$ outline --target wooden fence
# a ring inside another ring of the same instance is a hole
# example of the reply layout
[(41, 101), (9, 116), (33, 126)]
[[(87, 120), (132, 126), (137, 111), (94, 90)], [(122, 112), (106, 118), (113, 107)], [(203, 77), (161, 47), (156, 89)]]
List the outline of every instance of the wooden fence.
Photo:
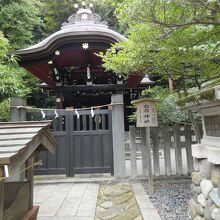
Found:
[[(157, 177), (162, 176), (172, 176), (189, 175), (193, 170), (193, 161), (191, 149), (191, 144), (196, 143), (196, 137), (193, 131), (189, 125), (176, 125), (172, 127), (165, 126), (161, 128), (151, 128), (150, 137), (151, 135), (151, 163), (152, 171), (153, 175)], [(126, 143), (125, 147), (126, 151), (127, 176), (135, 177), (138, 176), (149, 176), (149, 166), (147, 160), (149, 160), (147, 154), (147, 148), (145, 138), (146, 137), (145, 128), (138, 129), (131, 125), (128, 132), (126, 132)]]

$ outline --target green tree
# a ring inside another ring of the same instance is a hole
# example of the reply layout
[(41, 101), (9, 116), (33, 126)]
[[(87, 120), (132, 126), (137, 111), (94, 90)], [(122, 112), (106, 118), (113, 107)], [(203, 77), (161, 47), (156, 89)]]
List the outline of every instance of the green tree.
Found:
[(0, 120), (6, 121), (9, 116), (9, 97), (18, 96), (26, 96), (31, 93), (31, 91), (35, 89), (37, 81), (35, 77), (25, 71), (24, 69), (20, 68), (16, 61), (19, 57), (7, 56), (8, 51), (24, 48), (33, 44), (38, 41), (42, 38), (42, 32), (44, 28), (43, 20), (41, 17), (40, 10), (43, 5), (41, 1), (37, 0), (30, 1), (26, 0), (0, 0), (0, 30), (2, 31), (0, 34), (0, 102)]
[(39, 8), (41, 4), (41, 2), (37, 0), (31, 0), (33, 1), (25, 0), (0, 0), (0, 29), (4, 34), (4, 36), (8, 39), (10, 43), (10, 47), (13, 49), (19, 49), (29, 45), (37, 41), (41, 36), (43, 26), (43, 21), (40, 16)]
[(3, 37), (3, 33), (1, 31), (0, 33), (0, 85), (0, 121), (5, 121), (8, 119), (9, 115), (9, 100), (7, 100), (11, 97), (18, 96), (22, 97), (27, 95), (30, 91), (24, 79), (26, 75), (26, 73), (20, 68), (19, 68), (15, 58), (13, 57), (8, 57), (7, 54), (9, 47), (9, 43), (7, 39)]
[(195, 1), (187, 0), (180, 0), (182, 1), (174, 0), (170, 1), (152, 0), (123, 0), (122, 2), (117, 4), (117, 8), (116, 13), (121, 23), (127, 23), (131, 25), (142, 23), (152, 23), (161, 26), (169, 27), (173, 28), (173, 27), (177, 28), (185, 26), (187, 27), (191, 25), (209, 25), (220, 26), (220, 5), (219, 0), (193, 0)]
[[(184, 95), (188, 95), (188, 87), (197, 86), (200, 90), (203, 83), (210, 79), (219, 77), (219, 66), (220, 58), (219, 54), (220, 50), (219, 46), (220, 28), (218, 15), (212, 11), (215, 9), (220, 11), (218, 2), (210, 1), (205, 6), (198, 0), (196, 5), (190, 1), (150, 1), (135, 0), (129, 1), (125, 0), (120, 5), (116, 12), (121, 23), (127, 23), (129, 27), (128, 41), (114, 45), (106, 54), (102, 54), (105, 68), (114, 72), (127, 75), (131, 72), (154, 74), (159, 74), (166, 78), (170, 78), (175, 84), (180, 96), (182, 89)], [(203, 10), (203, 16), (200, 14)]]
[[(171, 79), (180, 98), (189, 95), (191, 87), (197, 87), (198, 90), (202, 88), (204, 82), (220, 77), (220, 47), (220, 5), (219, 1), (214, 0), (210, 1), (202, 0), (191, 1), (187, 0), (177, 1), (145, 0), (125, 0), (119, 4), (116, 13), (121, 24), (125, 24), (129, 26), (128, 33), (128, 41), (116, 44), (105, 54), (101, 54), (104, 61), (104, 67), (108, 70), (112, 70), (117, 73), (123, 74), (126, 76), (130, 73), (144, 73), (161, 75), (163, 79)], [(189, 116), (194, 126), (198, 139), (200, 139), (198, 129), (191, 112), (189, 112)]]
[(12, 57), (10, 58), (6, 55), (8, 51), (9, 46), (8, 39), (4, 38), (2, 33), (0, 32), (0, 83), (0, 102), (1, 102), (10, 97), (13, 96), (17, 95), (24, 96), (28, 91), (27, 87), (24, 84), (23, 77), (25, 76), (25, 72), (19, 68), (17, 64), (15, 59)]

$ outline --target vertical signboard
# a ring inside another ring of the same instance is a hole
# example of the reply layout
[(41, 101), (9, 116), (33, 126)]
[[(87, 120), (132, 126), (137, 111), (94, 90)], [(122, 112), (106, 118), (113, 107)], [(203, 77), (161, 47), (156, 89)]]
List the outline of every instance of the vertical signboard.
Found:
[(158, 125), (157, 114), (156, 110), (155, 101), (151, 101), (147, 100), (146, 101), (138, 102), (137, 105), (137, 110), (136, 114), (137, 120), (137, 127), (157, 127)]
[[(132, 101), (132, 105), (133, 104), (137, 105), (137, 109), (136, 116), (137, 127), (140, 127), (145, 128), (146, 136), (146, 146), (147, 156), (149, 175), (149, 186), (151, 194), (153, 193), (153, 177), (152, 173), (151, 148), (150, 129), (150, 127), (157, 127), (158, 125), (157, 115), (155, 102), (157, 101), (153, 99), (142, 98), (144, 99), (140, 99)], [(143, 159), (143, 155), (142, 153), (142, 157)]]

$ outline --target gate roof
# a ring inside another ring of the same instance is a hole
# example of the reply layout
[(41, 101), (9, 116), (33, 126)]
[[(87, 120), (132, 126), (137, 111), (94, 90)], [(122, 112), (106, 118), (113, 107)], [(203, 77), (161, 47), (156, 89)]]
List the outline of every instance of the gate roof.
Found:
[[(126, 40), (126, 38), (122, 35), (113, 30), (109, 29), (106, 22), (102, 22), (101, 17), (93, 12), (93, 10), (83, 7), (76, 12), (76, 13), (69, 17), (68, 22), (62, 24), (61, 30), (53, 34), (44, 40), (37, 44), (28, 48), (16, 51), (14, 54), (19, 56), (19, 64), (36, 76), (50, 87), (53, 88), (56, 84), (56, 79), (53, 75), (54, 67), (68, 72), (72, 82), (82, 80), (89, 66), (91, 73), (96, 74), (96, 78), (105, 78), (107, 79), (113, 77), (112, 73), (106, 73), (102, 66), (102, 59), (97, 54), (105, 51), (114, 43)], [(142, 80), (142, 76), (136, 74), (129, 77), (126, 84), (130, 88), (135, 87)]]

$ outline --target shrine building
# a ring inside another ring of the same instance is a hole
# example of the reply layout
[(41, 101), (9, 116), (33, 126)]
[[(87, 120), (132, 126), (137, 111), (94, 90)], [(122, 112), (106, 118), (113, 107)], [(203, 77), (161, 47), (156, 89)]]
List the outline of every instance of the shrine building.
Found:
[[(16, 51), (15, 55), (19, 57), (19, 65), (37, 77), (42, 83), (43, 89), (53, 91), (56, 95), (56, 107), (59, 118), (53, 118), (54, 113), (47, 113), (48, 119), (53, 119), (53, 129), (58, 141), (57, 153), (53, 157), (47, 153), (41, 155), (41, 159), (45, 162), (45, 166), (37, 171), (41, 174), (64, 174), (71, 176), (80, 173), (86, 173), (109, 172), (118, 176), (124, 176), (124, 165), (120, 165), (121, 161), (124, 157), (124, 131), (129, 127), (128, 117), (132, 112), (131, 107), (131, 100), (138, 97), (146, 85), (146, 79), (142, 74), (132, 73), (126, 77), (104, 69), (102, 65), (102, 59), (98, 54), (105, 51), (110, 48), (112, 44), (127, 40), (124, 36), (109, 28), (106, 22), (103, 22), (100, 16), (94, 13), (92, 3), (88, 6), (83, 2), (81, 7), (76, 7), (76, 13), (70, 16), (67, 22), (63, 23), (61, 29), (48, 37), (39, 43), (28, 48)], [(92, 108), (94, 106), (94, 117), (89, 110), (81, 111), (70, 111), (73, 109)], [(29, 113), (29, 120), (34, 120), (35, 115), (39, 119), (39, 114)], [(98, 109), (96, 107), (106, 105), (106, 107)], [(153, 82), (147, 80), (147, 86)]]

